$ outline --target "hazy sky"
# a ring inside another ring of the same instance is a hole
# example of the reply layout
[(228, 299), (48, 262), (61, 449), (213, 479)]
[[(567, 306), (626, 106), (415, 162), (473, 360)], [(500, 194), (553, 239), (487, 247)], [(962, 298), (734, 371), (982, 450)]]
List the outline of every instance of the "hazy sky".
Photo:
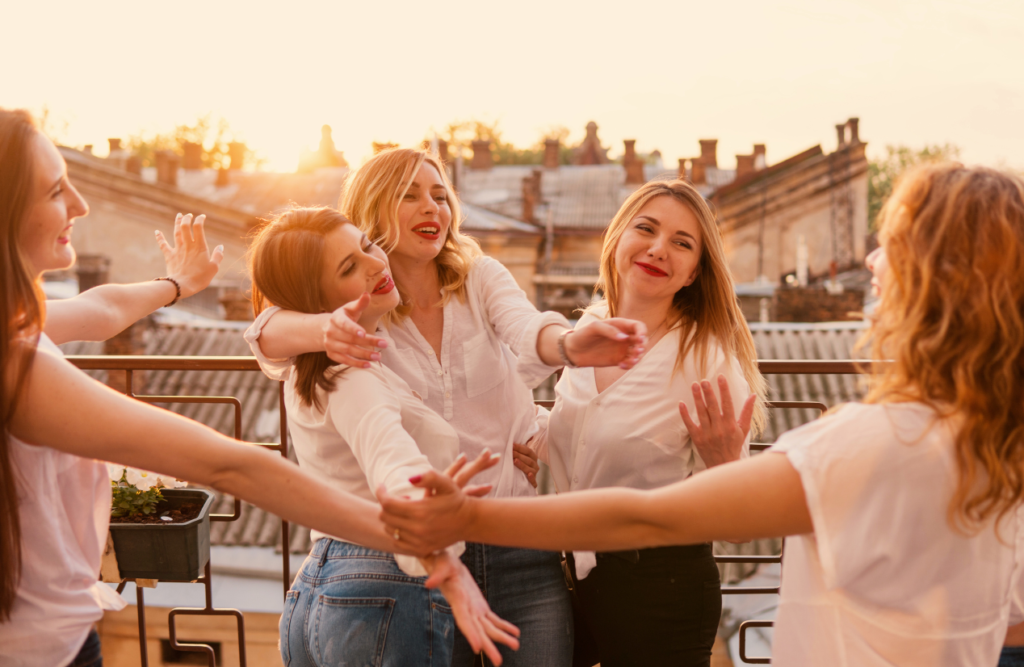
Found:
[(547, 126), (565, 125), (577, 142), (587, 121), (596, 120), (603, 142), (619, 155), (624, 138), (636, 138), (638, 151), (660, 148), (668, 164), (698, 153), (698, 138), (719, 138), (719, 165), (732, 167), (735, 153), (750, 153), (752, 143), (766, 142), (770, 164), (820, 142), (828, 152), (835, 147), (834, 125), (853, 115), (861, 117), (861, 136), (875, 155), (887, 144), (955, 143), (966, 161), (1024, 168), (1024, 1), (789, 0), (782, 2), (562, 2), (558, 0), (494, 2), (192, 2), (17, 2), (5, 0), (0, 11), (6, 29), (0, 44), (0, 107), (48, 108), (68, 128), (61, 138), (71, 145), (93, 143), (104, 154), (107, 137), (168, 130), (209, 112), (226, 117), (240, 137), (270, 161), (268, 168), (293, 170), (302, 147), (317, 147), (322, 123), (333, 126), (336, 145), (356, 165), (368, 155), (372, 140), (411, 144), (456, 119), (498, 119), (506, 139), (523, 146), (533, 144)]

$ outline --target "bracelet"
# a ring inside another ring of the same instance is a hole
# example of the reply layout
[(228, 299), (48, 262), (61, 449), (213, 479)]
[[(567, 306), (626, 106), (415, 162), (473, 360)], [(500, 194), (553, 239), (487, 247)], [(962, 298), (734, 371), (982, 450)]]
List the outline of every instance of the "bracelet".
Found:
[(174, 299), (169, 303), (163, 307), (170, 307), (175, 305), (181, 297), (181, 289), (179, 283), (174, 279), (170, 277), (160, 277), (153, 280), (156, 281), (167, 281), (173, 284), (176, 290), (176, 295)]
[(565, 340), (567, 336), (573, 332), (573, 329), (567, 329), (559, 335), (557, 342), (557, 349), (560, 359), (565, 367), (572, 368), (578, 368), (568, 357), (565, 347)]

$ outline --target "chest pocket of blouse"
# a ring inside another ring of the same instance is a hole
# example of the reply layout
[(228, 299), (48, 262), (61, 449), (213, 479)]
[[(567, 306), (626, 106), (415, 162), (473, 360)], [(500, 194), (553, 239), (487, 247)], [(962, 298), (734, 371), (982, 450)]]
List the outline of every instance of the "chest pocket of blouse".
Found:
[(500, 347), (492, 345), (488, 332), (484, 331), (463, 344), (463, 350), (467, 395), (470, 399), (493, 388), (504, 380), (508, 372), (506, 363)]

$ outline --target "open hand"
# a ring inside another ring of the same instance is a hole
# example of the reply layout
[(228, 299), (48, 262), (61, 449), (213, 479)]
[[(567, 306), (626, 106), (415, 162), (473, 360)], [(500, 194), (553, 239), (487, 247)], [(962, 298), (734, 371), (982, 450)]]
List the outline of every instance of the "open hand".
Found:
[(724, 376), (720, 374), (717, 379), (721, 396), (722, 407), (720, 411), (717, 399), (708, 380), (693, 383), (692, 389), (697, 416), (699, 423), (694, 422), (685, 403), (679, 402), (679, 411), (693, 443), (708, 468), (739, 459), (750, 427), (756, 395), (752, 394), (745, 400), (738, 419), (735, 418), (733, 402), (728, 382)]
[(504, 644), (518, 651), (520, 631), (517, 627), (501, 618), (492, 611), (468, 570), (459, 559), (443, 551), (421, 560), (432, 570), (426, 584), (426, 588), (439, 588), (451, 607), (456, 623), (475, 653), (483, 651), (494, 665), (502, 665), (502, 656), (493, 642)]
[(205, 215), (200, 215), (193, 220), (193, 214), (179, 214), (175, 218), (173, 237), (174, 245), (170, 245), (158, 229), (155, 233), (157, 242), (164, 256), (168, 276), (176, 281), (181, 291), (181, 298), (189, 297), (206, 288), (216, 275), (224, 255), (223, 246), (219, 244), (210, 254), (205, 236)]
[(566, 355), (574, 365), (584, 367), (597, 367), (618, 366), (624, 369), (632, 368), (643, 354), (647, 339), (646, 326), (641, 322), (620, 318), (610, 318), (591, 322), (575, 329), (565, 338)]
[(387, 347), (387, 341), (383, 338), (367, 335), (365, 330), (358, 322), (364, 310), (370, 301), (370, 294), (364, 293), (356, 300), (348, 303), (333, 312), (323, 328), (326, 355), (335, 362), (357, 368), (369, 368), (371, 361), (380, 361), (380, 355), (377, 350)]
[(381, 506), (380, 520), (384, 523), (389, 536), (398, 536), (397, 548), (404, 553), (428, 554), (444, 548), (453, 543), (462, 540), (471, 521), (470, 498), (451, 477), (432, 470), (409, 479), (411, 483), (428, 491), (424, 499), (414, 500), (391, 496), (383, 485), (377, 489), (377, 500)]
[(522, 471), (534, 488), (537, 488), (537, 475), (539, 471), (538, 455), (528, 445), (524, 445), (513, 443), (513, 462), (515, 466)]

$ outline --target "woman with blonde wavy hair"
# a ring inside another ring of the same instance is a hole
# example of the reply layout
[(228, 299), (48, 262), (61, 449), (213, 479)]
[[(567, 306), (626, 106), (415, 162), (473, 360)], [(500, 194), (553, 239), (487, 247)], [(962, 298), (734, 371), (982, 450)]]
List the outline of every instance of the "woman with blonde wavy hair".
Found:
[(402, 530), (402, 540), (420, 547), (463, 539), (542, 548), (609, 549), (788, 536), (783, 567), (781, 600), (774, 630), (773, 665), (980, 667), (996, 664), (1008, 624), (1024, 621), (1024, 323), (1024, 182), (1018, 176), (992, 169), (948, 163), (919, 168), (902, 179), (881, 214), (880, 247), (867, 258), (881, 301), (866, 339), (872, 352), (871, 389), (864, 402), (845, 405), (820, 419), (783, 435), (768, 454), (717, 468), (687, 481), (649, 492), (611, 489), (523, 502), (469, 499), (442, 480), (429, 477), (420, 483), (436, 492), (421, 503), (382, 497), (386, 523)]
[[(643, 326), (620, 317), (580, 327), (568, 338), (569, 324), (560, 314), (538, 312), (502, 264), (482, 254), (476, 242), (460, 232), (462, 217), (458, 200), (440, 160), (423, 150), (393, 149), (377, 154), (350, 177), (341, 196), (340, 211), (386, 252), (401, 303), (381, 320), (381, 329), (368, 332), (358, 323), (370, 299), (367, 295), (332, 312), (306, 314), (269, 308), (255, 321), (248, 334), (252, 348), (270, 377), (282, 377), (298, 355), (324, 350), (333, 361), (361, 369), (378, 360), (396, 374), (459, 434), (459, 450), (473, 459), (487, 448), (505, 455), (499, 465), (479, 475), (479, 483), (493, 485), (496, 497), (534, 496), (536, 465), (526, 444), (540, 429), (531, 389), (567, 361), (586, 366), (634, 364), (643, 347)], [(523, 636), (518, 653), (501, 648), (507, 665), (560, 667), (569, 663), (572, 649), (572, 623), (570, 605), (557, 554), (523, 549), (504, 549), (469, 543), (462, 558), (497, 614), (518, 626)], [(469, 667), (474, 661), (473, 651), (461, 635), (455, 641), (453, 665)]]

